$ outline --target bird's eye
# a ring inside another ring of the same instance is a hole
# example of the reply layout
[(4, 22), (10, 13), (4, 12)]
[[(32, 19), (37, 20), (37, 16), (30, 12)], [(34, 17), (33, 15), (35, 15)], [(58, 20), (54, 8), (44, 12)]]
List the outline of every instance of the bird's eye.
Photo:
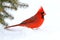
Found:
[(45, 12), (41, 12), (42, 16), (44, 13)]
[(44, 18), (44, 12), (41, 12), (42, 18)]

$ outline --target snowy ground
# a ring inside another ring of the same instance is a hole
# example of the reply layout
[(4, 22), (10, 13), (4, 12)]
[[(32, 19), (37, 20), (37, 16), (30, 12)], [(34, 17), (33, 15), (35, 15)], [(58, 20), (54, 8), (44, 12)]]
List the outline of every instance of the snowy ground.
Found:
[[(37, 12), (40, 7), (40, 6), (43, 6), (44, 9), (46, 13), (45, 20), (44, 22), (40, 28), (36, 30), (33, 30), (29, 28), (23, 28), (23, 27), (15, 27), (15, 28), (10, 28), (11, 30), (6, 30), (6, 29), (3, 29), (2, 25), (0, 25), (0, 40), (60, 40), (60, 15), (59, 14), (60, 14), (60, 1), (59, 0), (38, 0), (38, 1), (37, 0), (21, 0), (21, 2), (28, 3), (29, 4), (29, 7), (24, 9), (24, 8), (19, 8), (18, 10), (13, 12), (13, 11), (9, 10), (9, 13), (11, 13), (15, 18), (14, 20), (11, 21), (11, 20), (5, 19), (8, 20), (8, 21), (5, 21), (9, 23), (9, 25), (13, 25), (13, 24), (16, 24), (22, 22), (24, 20), (36, 14), (35, 13)], [(17, 16), (17, 15), (19, 15)], [(16, 18), (18, 18), (16, 19)], [(9, 21), (9, 22), (8, 21)]]

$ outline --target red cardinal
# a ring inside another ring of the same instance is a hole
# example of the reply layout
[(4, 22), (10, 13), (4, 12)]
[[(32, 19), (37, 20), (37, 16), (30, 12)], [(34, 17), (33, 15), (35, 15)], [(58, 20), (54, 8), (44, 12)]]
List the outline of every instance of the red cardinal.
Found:
[(44, 11), (42, 7), (41, 7), (35, 15), (28, 19), (23, 21), (22, 23), (10, 26), (4, 28), (16, 27), (17, 26), (27, 27), (32, 29), (35, 28), (39, 28), (37, 27), (41, 26), (42, 22), (43, 24), (45, 12)]

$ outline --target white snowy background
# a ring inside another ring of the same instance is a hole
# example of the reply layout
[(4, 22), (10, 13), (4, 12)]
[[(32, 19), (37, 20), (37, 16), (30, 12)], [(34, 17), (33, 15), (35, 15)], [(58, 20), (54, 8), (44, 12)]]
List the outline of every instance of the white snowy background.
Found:
[(10, 28), (11, 30), (10, 31), (5, 29), (4, 30), (4, 26), (3, 28), (1, 24), (0, 27), (0, 40), (60, 40), (60, 0), (20, 0), (21, 2), (26, 3), (30, 6), (27, 8), (18, 8), (18, 10), (17, 11), (11, 10), (9, 10), (7, 11), (13, 15), (15, 19), (13, 20), (6, 19), (6, 22), (10, 24), (8, 25), (12, 25), (20, 23), (26, 19), (30, 18), (31, 16), (35, 15), (39, 8), (42, 6), (46, 14), (45, 16), (45, 20), (41, 27), (39, 29), (35, 30), (33, 30), (29, 28), (19, 27), (19, 26), (14, 28)]

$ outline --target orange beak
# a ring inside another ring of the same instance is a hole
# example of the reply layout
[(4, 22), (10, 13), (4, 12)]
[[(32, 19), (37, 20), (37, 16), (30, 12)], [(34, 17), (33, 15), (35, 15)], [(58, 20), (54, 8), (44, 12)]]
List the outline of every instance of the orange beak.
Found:
[(46, 14), (47, 13), (42, 14), (45, 16)]

